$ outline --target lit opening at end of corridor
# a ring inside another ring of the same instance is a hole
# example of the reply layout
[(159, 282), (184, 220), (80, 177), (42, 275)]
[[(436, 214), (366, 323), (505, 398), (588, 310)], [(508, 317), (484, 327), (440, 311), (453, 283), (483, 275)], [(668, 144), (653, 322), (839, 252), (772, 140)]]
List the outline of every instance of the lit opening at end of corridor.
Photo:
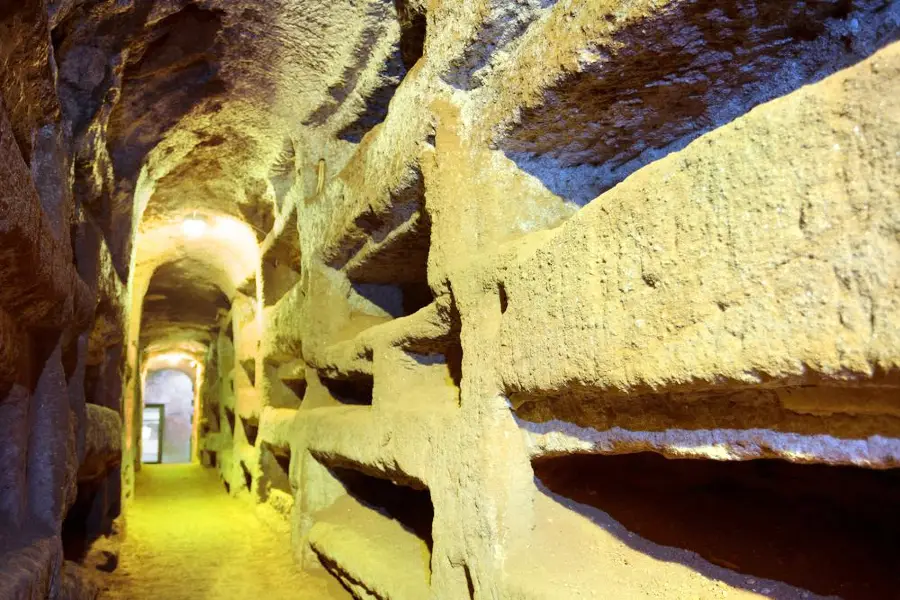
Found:
[(145, 379), (141, 437), (141, 462), (146, 463), (191, 463), (193, 438), (194, 396), (194, 383), (192, 378), (181, 370), (173, 368), (161, 368), (148, 372)]

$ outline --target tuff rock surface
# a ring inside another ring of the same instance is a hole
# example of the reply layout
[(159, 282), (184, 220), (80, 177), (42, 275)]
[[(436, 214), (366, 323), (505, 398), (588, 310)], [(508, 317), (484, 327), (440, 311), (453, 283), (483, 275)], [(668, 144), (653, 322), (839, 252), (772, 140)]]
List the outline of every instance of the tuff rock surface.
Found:
[(0, 0), (0, 595), (4, 598), (93, 598), (100, 586), (87, 558), (135, 501), (135, 474), (140, 468), (144, 380), (159, 368), (182, 370), (196, 383), (192, 457), (218, 474), (223, 489), (277, 533), (298, 570), (332, 576), (356, 598), (607, 598), (660, 597), (885, 598), (896, 592), (900, 443), (900, 187), (900, 4), (894, 0), (707, 1), (531, 0)]

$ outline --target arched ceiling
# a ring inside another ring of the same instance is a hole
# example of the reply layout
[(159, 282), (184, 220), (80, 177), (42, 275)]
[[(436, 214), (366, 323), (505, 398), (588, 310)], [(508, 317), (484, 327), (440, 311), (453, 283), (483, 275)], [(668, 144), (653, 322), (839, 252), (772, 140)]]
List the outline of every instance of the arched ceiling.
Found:
[[(163, 348), (207, 340), (219, 313), (258, 264), (257, 245), (272, 227), (288, 195), (307, 195), (315, 186), (315, 166), (322, 157), (337, 166), (348, 158), (365, 132), (384, 118), (390, 96), (407, 69), (401, 49), (398, 7), (406, 1), (253, 0), (47, 0), (48, 23), (58, 75), (57, 90), (63, 121), (69, 125), (76, 194), (107, 240), (116, 270), (123, 279), (133, 276), (132, 313), (142, 306), (142, 345)], [(187, 239), (181, 229), (183, 221), (196, 215), (236, 235), (207, 235), (201, 240)]]
[[(207, 270), (204, 265), (193, 259), (188, 258), (160, 265), (150, 280), (142, 311), (142, 336), (154, 341), (177, 334), (187, 334), (190, 338), (205, 341), (211, 341), (210, 333), (219, 319), (229, 309), (229, 300), (213, 280), (197, 276)], [(188, 280), (192, 281), (189, 286), (183, 283)]]
[[(194, 343), (209, 344), (220, 317), (230, 308), (230, 301), (243, 283), (254, 278), (260, 260), (256, 231), (242, 221), (230, 217), (191, 212), (138, 233), (134, 247), (136, 259), (134, 266), (135, 300), (142, 299), (141, 310), (132, 314), (139, 315), (142, 346), (152, 345), (159, 351), (182, 349)], [(191, 231), (185, 223), (200, 224), (201, 231)]]
[(270, 177), (286, 144), (301, 138), (316, 139), (314, 154), (351, 152), (356, 136), (346, 134), (360, 120), (381, 120), (366, 100), (366, 90), (397, 84), (403, 67), (397, 46), (399, 27), (394, 6), (389, 1), (335, 2), (328, 0), (131, 0), (59, 0), (55, 5), (53, 37), (59, 69), (62, 104), (76, 135), (82, 134), (76, 176), (87, 201), (101, 217), (120, 273), (127, 273), (133, 220), (141, 217), (142, 207), (134, 211), (133, 202), (142, 171), (155, 190), (146, 207), (146, 218), (157, 220), (184, 206), (239, 217), (264, 231), (271, 227), (276, 198)]
[(198, 370), (203, 356), (192, 353), (189, 349), (185, 351), (178, 350), (168, 352), (158, 351), (149, 356), (143, 364), (143, 372), (146, 374), (154, 371), (167, 370), (179, 371), (185, 374), (193, 381), (197, 380)]

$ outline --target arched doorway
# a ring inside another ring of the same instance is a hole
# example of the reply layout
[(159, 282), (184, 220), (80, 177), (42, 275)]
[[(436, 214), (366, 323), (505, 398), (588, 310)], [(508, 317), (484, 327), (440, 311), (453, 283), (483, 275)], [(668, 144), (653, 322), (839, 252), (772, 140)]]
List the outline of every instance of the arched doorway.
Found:
[(144, 387), (144, 397), (141, 458), (143, 463), (191, 463), (191, 452), (194, 406), (194, 380), (180, 369), (160, 369), (147, 372)]

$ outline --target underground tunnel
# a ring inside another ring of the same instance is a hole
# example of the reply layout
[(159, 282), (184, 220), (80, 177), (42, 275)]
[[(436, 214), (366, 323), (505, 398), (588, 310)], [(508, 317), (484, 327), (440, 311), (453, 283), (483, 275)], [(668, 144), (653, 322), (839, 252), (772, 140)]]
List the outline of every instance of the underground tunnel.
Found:
[(816, 599), (883, 600), (900, 597), (900, 108), (900, 1), (884, 0), (0, 0), (0, 600), (303, 599), (324, 600)]

